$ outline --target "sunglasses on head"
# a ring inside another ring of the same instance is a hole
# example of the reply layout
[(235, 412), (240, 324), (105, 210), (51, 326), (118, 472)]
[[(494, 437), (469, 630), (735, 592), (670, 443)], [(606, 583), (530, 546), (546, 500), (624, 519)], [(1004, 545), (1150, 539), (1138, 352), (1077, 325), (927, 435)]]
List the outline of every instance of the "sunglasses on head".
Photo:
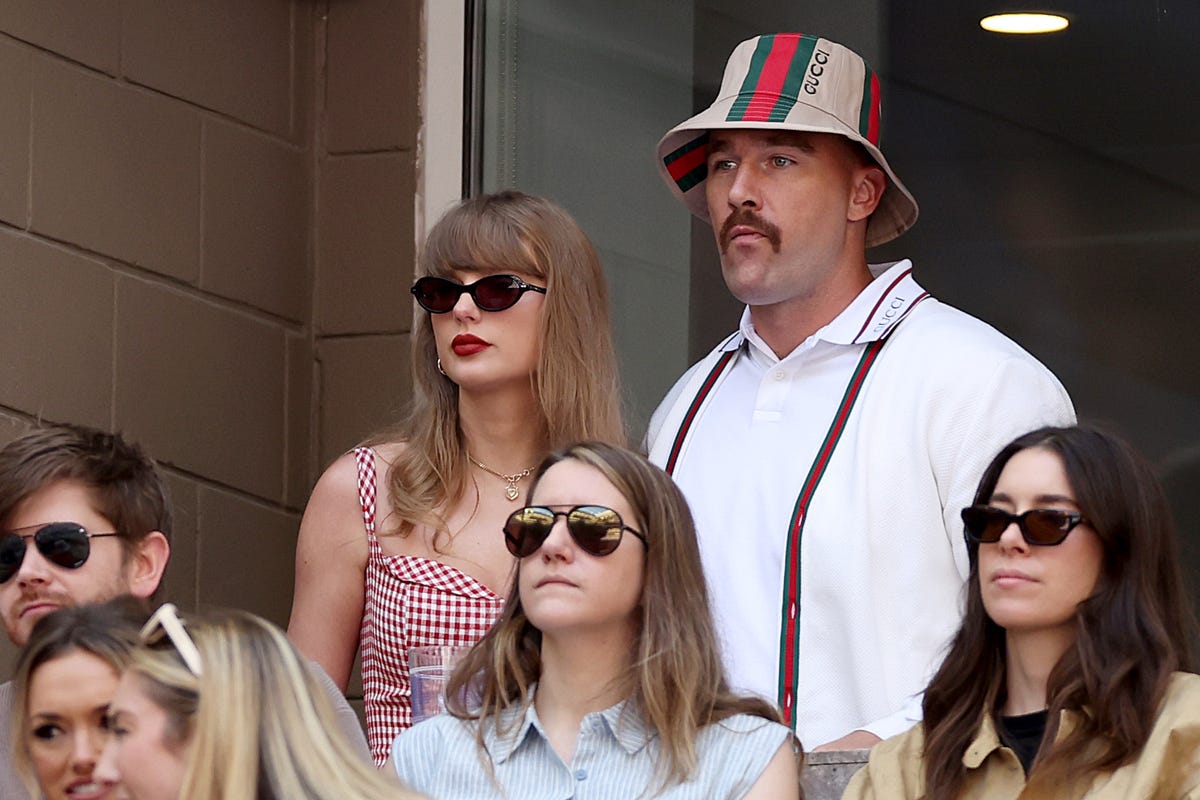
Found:
[(629, 531), (642, 541), (643, 545), (648, 546), (645, 536), (640, 532), (626, 525), (618, 513), (611, 508), (597, 505), (579, 505), (564, 511), (545, 506), (528, 506), (513, 512), (509, 517), (504, 527), (506, 546), (515, 557), (522, 558), (532, 555), (542, 546), (560, 516), (565, 517), (568, 530), (572, 538), (581, 549), (594, 556), (605, 556), (615, 551), (621, 542), (624, 531)]
[(1000, 508), (984, 505), (975, 505), (963, 509), (961, 515), (968, 538), (976, 543), (997, 543), (1009, 525), (1016, 523), (1023, 538), (1029, 545), (1050, 546), (1061, 544), (1076, 526), (1087, 522), (1079, 512), (1054, 509), (1031, 509), (1021, 514), (1013, 514)]
[(72, 522), (53, 522), (44, 525), (27, 527), (0, 534), (0, 584), (7, 582), (19, 571), (24, 559), (27, 547), (26, 540), (32, 539), (39, 553), (48, 561), (58, 566), (69, 569), (77, 569), (85, 564), (90, 554), (90, 539), (119, 536), (117, 532), (89, 533), (82, 525)]
[(515, 305), (525, 292), (531, 291), (546, 294), (545, 288), (529, 284), (515, 274), (493, 274), (466, 285), (445, 278), (429, 276), (418, 279), (410, 290), (421, 307), (433, 314), (447, 313), (452, 310), (463, 293), (469, 294), (480, 310), (492, 312), (505, 310)]
[(187, 632), (184, 623), (179, 616), (175, 605), (168, 602), (159, 607), (145, 624), (140, 632), (141, 641), (147, 646), (153, 646), (162, 641), (165, 636), (184, 662), (185, 666), (196, 676), (201, 676), (201, 655), (194, 641)]

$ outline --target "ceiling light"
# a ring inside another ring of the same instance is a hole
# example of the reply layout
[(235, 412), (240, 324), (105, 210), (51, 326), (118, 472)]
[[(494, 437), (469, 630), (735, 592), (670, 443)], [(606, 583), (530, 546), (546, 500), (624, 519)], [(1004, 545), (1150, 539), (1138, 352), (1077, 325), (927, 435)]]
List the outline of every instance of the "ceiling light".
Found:
[(1062, 15), (1043, 13), (1006, 13), (989, 16), (981, 19), (980, 26), (986, 30), (999, 33), (1022, 34), (1036, 34), (1060, 31), (1068, 27), (1069, 23), (1068, 19)]

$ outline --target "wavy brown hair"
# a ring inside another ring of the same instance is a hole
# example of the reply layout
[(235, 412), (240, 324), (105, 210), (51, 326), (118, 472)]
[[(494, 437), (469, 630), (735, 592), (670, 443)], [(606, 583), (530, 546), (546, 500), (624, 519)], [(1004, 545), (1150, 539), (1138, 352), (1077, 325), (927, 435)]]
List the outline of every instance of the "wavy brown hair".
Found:
[[(548, 200), (511, 190), (468, 199), (445, 214), (430, 232), (418, 262), (417, 277), (430, 275), (455, 279), (458, 269), (500, 274), (518, 272), (541, 281), (547, 290), (541, 321), (539, 360), (530, 381), (542, 413), (531, 421), (551, 449), (588, 438), (625, 444), (618, 370), (612, 339), (607, 288), (599, 257), (583, 230), (567, 212)], [(429, 313), (418, 307), (413, 336), (414, 397), (406, 417), (398, 426), (373, 438), (369, 443), (407, 442), (390, 470), (389, 496), (403, 535), (422, 522), (444, 533), (446, 523), (433, 511), (464, 495), (469, 470), (458, 415), (458, 386), (438, 370), (436, 345)]]
[[(1084, 786), (1097, 775), (1134, 761), (1146, 742), (1173, 671), (1194, 671), (1196, 623), (1180, 574), (1177, 537), (1166, 496), (1150, 465), (1120, 438), (1093, 426), (1038, 429), (1013, 441), (999, 453), (984, 472), (973, 502), (989, 503), (1002, 470), (1015, 453), (1034, 447), (1059, 455), (1079, 507), (1102, 544), (1105, 558), (1093, 594), (1078, 606), (1074, 619), (1075, 640), (1052, 670), (1047, 683), (1048, 722), (1043, 742), (1030, 771), (1029, 782), (1049, 787)], [(981, 598), (977, 545), (968, 541), (970, 564), (964, 619), (945, 660), (924, 694), (926, 798), (956, 798), (966, 777), (962, 757), (977, 732), (982, 709), (994, 714), (1005, 699), (1006, 632), (988, 617)], [(1079, 711), (1079, 723), (1060, 741), (1056, 741), (1061, 710)]]
[[(663, 756), (659, 767), (664, 786), (687, 780), (697, 767), (696, 737), (703, 727), (742, 712), (779, 722), (778, 710), (760, 698), (736, 695), (728, 687), (719, 652), (692, 516), (681, 492), (666, 473), (630, 450), (601, 442), (583, 442), (552, 453), (538, 466), (530, 491), (531, 498), (542, 476), (555, 464), (570, 458), (598, 469), (627, 500), (638, 518), (631, 523), (646, 536), (644, 575), (637, 634), (626, 671), (615, 683), (660, 739)], [(519, 562), (501, 618), (456, 666), (446, 689), (448, 711), (458, 717), (480, 721), (475, 732), (482, 756), (484, 726), (490, 722), (497, 734), (504, 734), (501, 711), (513, 707), (525, 707), (533, 701), (529, 690), (541, 675), (541, 632), (528, 620), (519, 596)]]

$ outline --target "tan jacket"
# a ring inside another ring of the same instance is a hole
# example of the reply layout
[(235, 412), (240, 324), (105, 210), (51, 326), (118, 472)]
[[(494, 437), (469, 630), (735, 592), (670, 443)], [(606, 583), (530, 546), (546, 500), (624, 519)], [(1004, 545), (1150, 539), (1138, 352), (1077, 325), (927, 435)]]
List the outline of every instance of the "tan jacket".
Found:
[[(1061, 787), (1027, 785), (1023, 769), (1015, 753), (1000, 742), (991, 714), (984, 714), (978, 732), (962, 757), (967, 776), (959, 800), (1056, 800), (1073, 796), (1097, 800), (1149, 800), (1200, 800), (1200, 674), (1174, 673), (1160, 711), (1143, 750), (1136, 760), (1110, 773), (1100, 774), (1082, 795), (1066, 795)], [(918, 725), (901, 735), (882, 742), (872, 750), (868, 765), (854, 777), (843, 795), (843, 800), (916, 800), (924, 795), (923, 726)], [(1072, 725), (1067, 715), (1060, 722), (1060, 736)]]

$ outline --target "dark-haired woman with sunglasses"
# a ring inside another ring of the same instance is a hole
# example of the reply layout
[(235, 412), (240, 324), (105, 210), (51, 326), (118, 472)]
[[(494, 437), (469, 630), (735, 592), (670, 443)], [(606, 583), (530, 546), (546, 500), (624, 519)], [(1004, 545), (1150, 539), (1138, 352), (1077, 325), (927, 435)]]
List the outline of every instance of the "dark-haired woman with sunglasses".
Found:
[(848, 787), (845, 798), (1200, 798), (1200, 676), (1193, 674), (1195, 625), (1180, 577), (1177, 545), (1166, 498), (1150, 467), (1120, 439), (1091, 427), (1039, 429), (1012, 442), (995, 458), (983, 476), (974, 503), (962, 512), (971, 562), (965, 618), (945, 660), (924, 694), (924, 723), (874, 748), (868, 765)]
[(412, 723), (408, 649), (431, 645), (465, 646), (477, 642), (499, 614), (513, 562), (497, 532), (522, 498), (530, 471), (550, 449), (588, 437), (623, 442), (619, 386), (602, 268), (591, 243), (567, 213), (546, 200), (512, 191), (470, 199), (446, 214), (432, 230), (422, 252), (412, 293), (418, 304), (413, 333), (413, 399), (404, 422), (336, 460), (316, 486), (302, 522), (297, 552), (296, 589), (288, 635), (345, 689), (360, 641), (368, 735), (375, 760), (381, 764), (396, 733)]
[(530, 489), (529, 506), (513, 512), (504, 528), (504, 540), (519, 562), (501, 621), (459, 663), (447, 684), (447, 714), (437, 715), (398, 737), (391, 753), (400, 779), (436, 800), (578, 797), (614, 798), (657, 797), (673, 799), (798, 798), (800, 793), (793, 737), (766, 701), (730, 694), (721, 666), (692, 519), (685, 500), (670, 478), (643, 458), (624, 449), (592, 441), (555, 452), (540, 465)]

